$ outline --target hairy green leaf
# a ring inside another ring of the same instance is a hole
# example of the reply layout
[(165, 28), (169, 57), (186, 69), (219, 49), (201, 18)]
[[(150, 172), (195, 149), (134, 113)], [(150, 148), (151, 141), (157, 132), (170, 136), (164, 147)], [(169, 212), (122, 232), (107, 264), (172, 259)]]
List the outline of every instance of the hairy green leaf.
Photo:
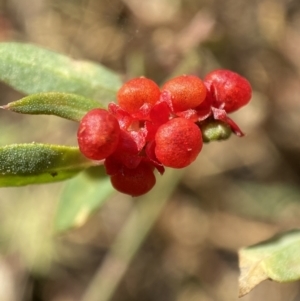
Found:
[(242, 296), (248, 293), (257, 285), (264, 280), (269, 279), (280, 282), (286, 282), (295, 281), (300, 279), (300, 230), (295, 230), (276, 236), (271, 239), (253, 246), (242, 249), (239, 252), (239, 261), (241, 272), (239, 283), (239, 289), (240, 287), (239, 295)]
[(39, 114), (54, 115), (71, 120), (80, 121), (83, 116), (90, 110), (102, 106), (99, 102), (89, 99), (79, 95), (56, 92), (46, 92), (31, 95), (10, 103), (2, 107), (4, 109), (23, 114)]
[(96, 166), (98, 167), (93, 167), (88, 170), (83, 172), (74, 178), (67, 182), (61, 196), (57, 211), (55, 222), (55, 231), (64, 231), (70, 228), (80, 226), (87, 220), (91, 213), (102, 205), (115, 190), (111, 185), (109, 177), (105, 174), (103, 166)]
[(121, 84), (119, 76), (103, 66), (87, 61), (74, 60), (65, 56), (30, 44), (26, 44), (10, 42), (0, 43), (0, 79), (17, 90), (26, 94), (31, 94), (43, 92), (59, 92), (72, 93), (99, 100), (103, 103), (109, 101), (114, 101), (116, 92)]
[(77, 147), (72, 147), (32, 143), (30, 144), (17, 144), (0, 147), (0, 187), (21, 186), (31, 184), (49, 183), (64, 180), (72, 177), (82, 170), (92, 165), (92, 161), (86, 159), (82, 156)]

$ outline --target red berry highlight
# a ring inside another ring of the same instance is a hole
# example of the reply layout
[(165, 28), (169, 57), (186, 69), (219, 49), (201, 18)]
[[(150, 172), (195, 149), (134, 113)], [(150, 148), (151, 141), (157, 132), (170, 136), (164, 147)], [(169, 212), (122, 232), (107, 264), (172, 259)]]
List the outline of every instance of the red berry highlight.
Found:
[(95, 160), (100, 160), (104, 159), (113, 153), (118, 145), (120, 130), (118, 122), (116, 118), (104, 109), (93, 109), (84, 116), (81, 121), (78, 129), (77, 136), (79, 148), (83, 155), (90, 159)]
[(136, 78), (130, 80), (123, 85), (119, 90), (117, 94), (117, 99), (119, 104), (121, 108), (131, 114), (137, 113), (141, 107), (146, 103), (152, 105), (153, 105), (159, 100), (160, 96), (160, 90), (157, 84), (153, 81), (149, 79), (144, 77)]
[(175, 118), (160, 126), (156, 134), (155, 139), (156, 145), (155, 149), (155, 153), (157, 158), (163, 165), (174, 168), (182, 168), (187, 166), (195, 160), (200, 152), (203, 144), (201, 132), (197, 125), (191, 121), (184, 118), (178, 117), (180, 118)]
[(130, 169), (124, 166), (122, 168), (119, 172), (111, 176), (111, 182), (114, 188), (119, 191), (126, 194), (133, 196), (139, 196), (144, 194), (151, 190), (156, 183), (156, 179), (154, 174), (153, 169), (149, 164), (143, 162), (133, 169)]
[(178, 112), (183, 111), (194, 108), (200, 105), (204, 100), (206, 96), (206, 88), (202, 80), (196, 76), (190, 75), (183, 75), (172, 79), (165, 83), (162, 88), (162, 91), (168, 91), (171, 95), (171, 100), (174, 112)]
[(252, 91), (251, 86), (247, 79), (236, 73), (229, 70), (224, 70), (220, 69), (212, 72), (207, 75), (204, 80), (208, 86), (213, 98), (213, 106), (217, 108), (224, 109), (228, 113), (235, 111), (244, 106), (250, 101), (252, 95)]

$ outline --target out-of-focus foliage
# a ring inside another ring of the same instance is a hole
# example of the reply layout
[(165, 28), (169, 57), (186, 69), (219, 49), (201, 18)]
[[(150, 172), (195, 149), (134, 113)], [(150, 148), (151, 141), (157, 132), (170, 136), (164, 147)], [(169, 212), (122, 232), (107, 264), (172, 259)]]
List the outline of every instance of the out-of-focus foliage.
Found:
[(280, 282), (286, 282), (295, 281), (300, 279), (300, 261), (299, 254), (300, 242), (299, 231), (293, 231), (276, 237), (256, 245), (243, 249), (239, 251), (241, 275), (239, 280), (240, 284), (240, 297), (246, 294), (263, 280), (270, 279)]
[(56, 233), (67, 230), (73, 227), (78, 227), (83, 225), (87, 220), (95, 209), (97, 209), (107, 201), (114, 191), (109, 179), (106, 175), (103, 166), (99, 167), (93, 167), (77, 176), (74, 180), (68, 182), (65, 186), (60, 198), (59, 204), (57, 209), (57, 213), (55, 217), (54, 226)]
[(109, 101), (115, 99), (115, 94), (121, 84), (119, 77), (111, 71), (99, 65), (85, 61), (76, 61), (57, 53), (28, 44), (18, 43), (0, 43), (0, 79), (19, 91), (28, 94), (43, 92), (59, 92), (79, 94), (88, 97), (105, 101)]

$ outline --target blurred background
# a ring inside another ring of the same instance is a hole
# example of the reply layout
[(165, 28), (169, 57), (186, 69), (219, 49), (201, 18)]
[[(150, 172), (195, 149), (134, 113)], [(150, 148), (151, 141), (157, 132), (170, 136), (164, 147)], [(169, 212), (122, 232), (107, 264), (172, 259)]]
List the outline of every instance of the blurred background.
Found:
[[(275, 234), (300, 226), (300, 49), (300, 2), (295, 0), (111, 0), (0, 0), (0, 41), (17, 41), (33, 43), (65, 54), (77, 59), (85, 59), (101, 63), (119, 73), (126, 79), (143, 74), (161, 84), (170, 77), (186, 73), (196, 74), (202, 77), (215, 68), (227, 68), (242, 74), (251, 82), (254, 91), (251, 103), (232, 116), (246, 134), (245, 138), (232, 137), (224, 142), (216, 142), (205, 145), (196, 162), (185, 170), (179, 184), (164, 207), (162, 213), (134, 258), (109, 300), (120, 301), (227, 301), (238, 300), (238, 249), (267, 239)], [(51, 229), (63, 183), (2, 189), (0, 193), (0, 301), (32, 300), (79, 301), (93, 281), (95, 273), (103, 264), (112, 244), (138, 201), (116, 193), (85, 223), (76, 229), (61, 234), (53, 233)], [(0, 111), (1, 146), (11, 143), (35, 142), (76, 145), (77, 124), (48, 116), (25, 116)], [(266, 281), (240, 300), (255, 301), (300, 301), (300, 283), (282, 284)], [(4, 84), (0, 84), (0, 106), (24, 96)], [(111, 279), (118, 270), (107, 270)]]

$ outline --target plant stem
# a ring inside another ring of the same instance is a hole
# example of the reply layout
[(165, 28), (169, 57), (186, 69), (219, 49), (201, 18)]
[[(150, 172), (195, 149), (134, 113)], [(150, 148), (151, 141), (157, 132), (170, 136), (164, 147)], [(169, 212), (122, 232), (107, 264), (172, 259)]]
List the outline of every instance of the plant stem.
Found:
[(84, 295), (81, 301), (106, 301), (110, 300), (112, 296), (127, 270), (130, 263), (145, 239), (149, 231), (152, 227), (161, 213), (166, 203), (179, 180), (182, 175), (182, 172), (171, 170), (167, 170), (163, 177), (160, 178), (155, 188), (149, 193), (139, 199), (136, 206), (128, 218), (123, 228), (118, 235), (103, 263), (99, 268)]

